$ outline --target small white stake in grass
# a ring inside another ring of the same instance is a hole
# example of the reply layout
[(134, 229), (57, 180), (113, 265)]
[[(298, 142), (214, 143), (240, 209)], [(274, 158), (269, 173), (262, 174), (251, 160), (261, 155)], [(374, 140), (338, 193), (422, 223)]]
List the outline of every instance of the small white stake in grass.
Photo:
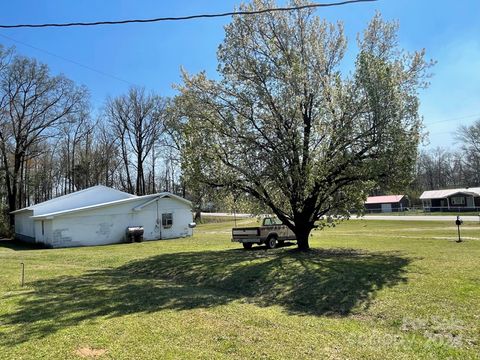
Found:
[(23, 262), (21, 264), (21, 285), (23, 288), (24, 284), (24, 272), (25, 266)]

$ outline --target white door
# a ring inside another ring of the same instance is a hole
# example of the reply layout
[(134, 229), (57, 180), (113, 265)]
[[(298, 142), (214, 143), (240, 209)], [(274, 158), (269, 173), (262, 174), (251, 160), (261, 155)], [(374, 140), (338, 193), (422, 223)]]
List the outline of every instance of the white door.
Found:
[(175, 237), (175, 232), (174, 234), (173, 228), (175, 225), (174, 211), (172, 210), (166, 209), (162, 209), (161, 214), (161, 238), (163, 239), (167, 239)]
[(392, 205), (390, 204), (381, 204), (381, 209), (383, 213), (392, 212)]

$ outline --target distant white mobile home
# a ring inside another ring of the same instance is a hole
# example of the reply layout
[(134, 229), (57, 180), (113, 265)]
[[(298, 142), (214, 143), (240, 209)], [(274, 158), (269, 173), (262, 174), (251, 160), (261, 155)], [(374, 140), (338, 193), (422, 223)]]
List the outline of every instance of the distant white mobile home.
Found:
[(49, 247), (67, 247), (100, 245), (126, 242), (126, 227), (140, 226), (144, 228), (144, 240), (166, 239), (191, 236), (193, 230), (188, 226), (192, 221), (191, 204), (188, 200), (167, 192), (142, 196), (133, 195), (103, 186), (96, 186), (66, 195), (12, 212), (15, 216), (15, 236), (20, 240), (44, 244)]
[(465, 188), (445, 189), (424, 191), (420, 197), (425, 211), (435, 212), (436, 211), (453, 211), (457, 212), (466, 211), (476, 211), (480, 210), (480, 187), (473, 187), (469, 188)]

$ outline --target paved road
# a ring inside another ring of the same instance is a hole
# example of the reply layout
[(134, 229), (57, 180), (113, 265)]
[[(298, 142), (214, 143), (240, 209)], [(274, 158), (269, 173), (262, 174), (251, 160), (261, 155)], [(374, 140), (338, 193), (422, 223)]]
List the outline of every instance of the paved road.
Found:
[[(390, 215), (365, 215), (364, 217), (358, 218), (356, 216), (352, 216), (351, 219), (378, 220), (407, 221), (456, 221), (456, 215)], [(202, 213), (202, 216), (212, 216), (231, 217), (235, 216), (231, 213)], [(480, 222), (480, 216), (464, 216), (460, 215), (461, 219), (465, 221), (473, 221)], [(255, 215), (247, 214), (236, 214), (236, 218), (243, 218), (252, 217)]]
[[(450, 221), (454, 222), (456, 219), (456, 215), (390, 215), (366, 215), (359, 219), (374, 220), (387, 220), (410, 221)], [(480, 222), (480, 216), (464, 216), (460, 215), (460, 218), (465, 221), (475, 221)], [(350, 219), (357, 219), (359, 218), (353, 217)]]
[(211, 213), (203, 212), (202, 211), (201, 216), (206, 216), (206, 217), (210, 216), (215, 217), (232, 217), (232, 219), (235, 215), (238, 218), (244, 218), (253, 217), (256, 215), (242, 213), (238, 213), (234, 215), (233, 213)]

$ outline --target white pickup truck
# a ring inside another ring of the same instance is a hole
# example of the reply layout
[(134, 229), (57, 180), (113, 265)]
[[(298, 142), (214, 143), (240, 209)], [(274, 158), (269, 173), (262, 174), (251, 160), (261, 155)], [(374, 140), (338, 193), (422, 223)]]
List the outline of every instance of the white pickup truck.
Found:
[(264, 218), (260, 227), (233, 228), (232, 231), (232, 242), (237, 242), (241, 243), (245, 249), (251, 249), (253, 244), (265, 244), (270, 249), (275, 248), (279, 244), (283, 244), (284, 241), (289, 240), (295, 240), (295, 234), (277, 218), (271, 217)]

